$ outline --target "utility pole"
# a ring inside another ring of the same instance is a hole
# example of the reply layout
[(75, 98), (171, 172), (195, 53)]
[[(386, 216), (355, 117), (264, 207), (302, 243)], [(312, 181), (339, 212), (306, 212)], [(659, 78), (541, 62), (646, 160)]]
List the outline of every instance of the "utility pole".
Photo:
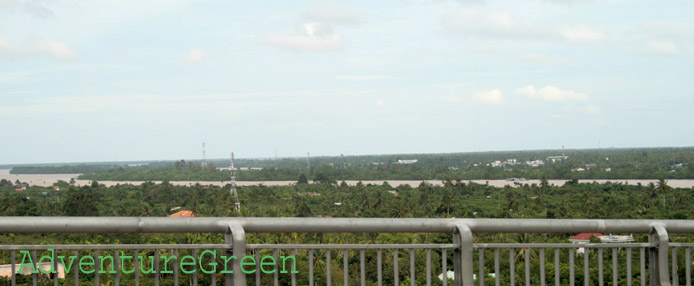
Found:
[(238, 194), (236, 188), (236, 173), (234, 165), (234, 154), (235, 153), (231, 152), (231, 164), (230, 168), (231, 174), (231, 186), (230, 193), (234, 200), (235, 201), (234, 208), (235, 211), (240, 212), (240, 200), (239, 202)]
[(201, 167), (205, 167), (207, 166), (206, 153), (205, 148), (205, 144), (203, 141), (202, 146), (202, 159), (203, 161), (201, 165), (203, 166)]

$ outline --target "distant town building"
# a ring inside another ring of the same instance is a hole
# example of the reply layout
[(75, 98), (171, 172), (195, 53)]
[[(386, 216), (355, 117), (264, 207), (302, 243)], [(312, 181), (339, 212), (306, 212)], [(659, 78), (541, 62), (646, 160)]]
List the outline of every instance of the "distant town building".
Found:
[(405, 160), (401, 160), (403, 159), (397, 161), (398, 164), (412, 164), (417, 163), (418, 160), (417, 159)]
[(561, 155), (563, 156), (550, 156), (546, 158), (546, 161), (553, 163), (560, 162), (568, 159), (568, 156)]
[(504, 161), (497, 160), (491, 163), (490, 162), (490, 166), (495, 167), (503, 167), (507, 165), (516, 165), (517, 163), (517, 159), (506, 159), (508, 160)]
[(581, 172), (585, 171), (585, 168), (583, 168), (577, 167), (579, 168), (574, 168), (570, 170), (573, 172)]
[(536, 160), (532, 161), (526, 161), (526, 164), (529, 166), (534, 167), (538, 167), (542, 165), (544, 165), (544, 161), (540, 160)]

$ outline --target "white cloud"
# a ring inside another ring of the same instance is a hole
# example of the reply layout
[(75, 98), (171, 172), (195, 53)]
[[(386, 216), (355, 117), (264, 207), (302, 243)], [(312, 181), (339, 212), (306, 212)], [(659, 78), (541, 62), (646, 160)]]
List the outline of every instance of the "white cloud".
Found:
[(384, 100), (380, 99), (376, 101), (375, 104), (378, 107), (384, 106), (387, 103)]
[(604, 33), (596, 30), (591, 29), (586, 26), (582, 25), (578, 25), (573, 27), (564, 29), (561, 33), (564, 38), (569, 41), (579, 43), (593, 43), (598, 42), (605, 41), (607, 38)]
[(338, 80), (359, 81), (366, 81), (381, 80), (392, 79), (393, 77), (386, 75), (341, 75), (337, 76), (334, 76), (333, 79)]
[(494, 89), (487, 91), (474, 93), (472, 97), (475, 101), (492, 104), (497, 104), (503, 102), (502, 92), (498, 89)]
[(562, 101), (568, 101), (577, 100), (581, 101), (589, 99), (587, 98), (589, 97), (585, 94), (567, 90), (563, 90), (556, 87), (551, 86), (547, 86), (543, 88), (538, 90), (532, 85), (528, 85), (528, 86), (521, 88), (516, 89), (516, 92), (523, 94), (530, 97), (538, 97), (545, 100), (557, 102)]
[(14, 0), (0, 0), (0, 12), (9, 11), (16, 11), (31, 14), (38, 17), (50, 17), (55, 16), (55, 14), (50, 6), (57, 1), (39, 0), (28, 1)]
[(644, 47), (646, 51), (657, 54), (666, 55), (670, 55), (670, 56), (679, 54), (679, 50), (678, 46), (674, 43), (670, 41), (651, 41), (646, 43)]
[(76, 59), (76, 53), (63, 42), (49, 39), (44, 39), (36, 41), (24, 47), (19, 47), (5, 40), (0, 35), (0, 59), (4, 58), (16, 60), (38, 56), (46, 56), (59, 61), (71, 61)]
[(335, 24), (357, 24), (360, 20), (357, 13), (349, 7), (341, 5), (333, 0), (319, 0), (312, 3), (302, 12), (300, 17), (306, 22), (319, 22)]
[(545, 38), (550, 36), (550, 32), (527, 21), (519, 21), (512, 18), (510, 14), (506, 12), (500, 12), (488, 14), (484, 14), (468, 8), (463, 8), (456, 12), (444, 15), (443, 20), (443, 26), (449, 30), (466, 34), (478, 36), (489, 36), (507, 38)]
[(334, 51), (342, 49), (342, 39), (340, 35), (334, 32), (331, 26), (324, 23), (310, 22), (302, 24), (295, 32), (286, 35), (276, 36), (270, 36), (265, 39), (266, 43), (277, 47), (299, 51)]
[(25, 104), (19, 105), (6, 105), (0, 106), (0, 118), (5, 117), (46, 115), (55, 114), (70, 114), (100, 112), (117, 112), (121, 113), (134, 112), (148, 113), (157, 112), (167, 113), (188, 110), (188, 111), (221, 112), (225, 110), (238, 108), (240, 104), (246, 103), (256, 97), (267, 97), (294, 96), (294, 93), (273, 94), (250, 93), (246, 94), (222, 94), (179, 96), (157, 95), (120, 95), (98, 96), (55, 96), (34, 99)]
[(193, 48), (189, 53), (186, 59), (188, 63), (194, 64), (198, 64), (203, 62), (205, 60), (206, 56), (206, 55), (205, 51), (199, 48)]
[(65, 43), (59, 41), (51, 40), (44, 40), (37, 42), (36, 47), (40, 53), (44, 53), (54, 59), (61, 61), (70, 61), (75, 60), (76, 56), (75, 52), (70, 49)]
[(16, 72), (0, 73), (0, 83), (7, 82), (22, 81), (35, 76), (37, 72), (33, 72), (25, 71), (23, 72)]

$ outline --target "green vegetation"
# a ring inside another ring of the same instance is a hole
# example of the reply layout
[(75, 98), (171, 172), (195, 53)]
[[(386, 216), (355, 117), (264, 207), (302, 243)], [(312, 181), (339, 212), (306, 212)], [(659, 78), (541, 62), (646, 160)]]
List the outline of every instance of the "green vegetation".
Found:
[[(259, 186), (238, 187), (242, 208), (241, 213), (234, 213), (228, 185), (224, 187), (196, 185), (190, 187), (173, 185), (166, 182), (160, 184), (122, 185), (107, 187), (96, 182), (90, 186), (74, 187), (62, 181), (60, 191), (42, 187), (30, 186), (24, 191), (15, 191), (15, 183), (4, 180), (0, 182), (0, 215), (5, 216), (77, 216), (88, 215), (111, 216), (165, 216), (174, 212), (169, 209), (179, 206), (202, 216), (301, 217), (336, 217), (503, 218), (689, 219), (694, 210), (694, 189), (669, 188), (666, 179), (651, 185), (625, 185), (620, 183), (582, 184), (572, 181), (561, 187), (546, 184), (499, 188), (478, 184), (469, 184), (458, 181), (446, 181), (442, 187), (423, 183), (418, 187), (379, 185), (363, 185), (351, 187), (345, 184), (328, 181), (277, 187)], [(221, 243), (223, 237), (218, 234), (150, 234), (112, 235), (60, 234), (22, 235), (6, 234), (0, 236), (0, 244), (59, 243)], [(446, 234), (312, 234), (277, 233), (273, 234), (249, 234), (249, 243), (451, 243), (451, 236)], [(569, 234), (475, 234), (479, 242), (568, 242)], [(409, 274), (409, 254), (403, 249), (399, 261), (401, 281), (407, 281)], [(299, 285), (306, 284), (306, 252), (299, 252)], [(333, 252), (333, 277), (341, 278), (341, 254)], [(538, 282), (538, 252), (532, 250), (532, 281)], [(562, 255), (561, 277), (568, 279), (568, 252), (564, 251)], [(375, 278), (375, 259), (367, 259), (367, 276), (372, 283)], [(578, 254), (576, 272), (577, 284), (583, 284), (582, 257)], [(547, 277), (553, 277), (553, 252), (547, 251)], [(359, 252), (350, 252), (350, 269), (358, 269)], [(392, 259), (384, 259), (384, 277), (392, 277)], [(434, 269), (440, 269), (440, 252), (434, 251), (431, 256)], [(501, 259), (502, 277), (508, 278), (508, 260)], [(517, 270), (523, 269), (524, 252), (517, 252)], [(316, 260), (325, 267), (324, 251), (316, 251)], [(692, 237), (672, 235), (672, 241), (690, 241)], [(493, 259), (486, 259), (487, 272), (493, 272)], [(597, 255), (591, 255), (591, 269), (597, 269)], [(516, 271), (516, 281), (524, 281), (523, 271)], [(352, 281), (358, 281), (359, 271), (349, 273)], [(423, 262), (425, 251), (417, 251), (416, 258)], [(647, 240), (646, 235), (635, 235), (635, 239), (642, 242)], [(280, 276), (282, 285), (289, 283), (289, 276)], [(423, 275), (418, 275), (417, 285), (425, 284)], [(202, 284), (209, 283), (209, 277), (201, 275)], [(417, 263), (417, 269), (423, 273), (425, 264)], [(620, 283), (625, 281), (625, 271), (620, 271)], [(452, 265), (452, 253), (448, 252), (448, 266)], [(384, 251), (384, 257), (392, 257), (391, 251)], [(267, 275), (263, 281), (269, 283), (273, 276)], [(107, 281), (113, 278), (105, 274), (101, 279)], [(502, 250), (502, 257), (508, 257), (508, 250)], [(638, 269), (638, 260), (634, 257), (634, 269)], [(622, 250), (619, 261), (626, 261)], [(606, 252), (605, 261), (610, 261), (610, 253)], [(93, 278), (83, 275), (84, 283)], [(0, 259), (7, 264), (7, 254)], [(591, 273), (592, 279), (597, 279), (597, 273)], [(434, 285), (440, 285), (440, 281), (434, 279)], [(375, 257), (375, 253), (369, 252), (368, 257)], [(608, 269), (605, 277), (612, 277)], [(640, 279), (635, 272), (634, 281)]]

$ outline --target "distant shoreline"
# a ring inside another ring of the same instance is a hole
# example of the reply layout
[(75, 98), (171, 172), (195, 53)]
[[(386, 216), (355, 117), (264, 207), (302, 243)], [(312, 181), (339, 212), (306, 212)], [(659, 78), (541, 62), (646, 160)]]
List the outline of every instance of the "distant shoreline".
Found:
[[(68, 182), (74, 178), (77, 186), (90, 185), (92, 180), (77, 180), (77, 177), (82, 174), (19, 174), (17, 175), (9, 174), (9, 169), (0, 169), (0, 179), (5, 179), (13, 182), (18, 179), (31, 185), (42, 186), (51, 186), (60, 180)], [(394, 187), (402, 185), (408, 185), (411, 187), (418, 187), (423, 181), (438, 186), (442, 185), (442, 180), (361, 180), (362, 184), (382, 185), (385, 182)], [(634, 185), (640, 183), (644, 185), (657, 182), (657, 179), (619, 179), (615, 180), (601, 179), (586, 179), (578, 181), (581, 183), (589, 183), (593, 182), (602, 183), (608, 182), (619, 183), (619, 182)], [(275, 186), (287, 186), (296, 184), (296, 181), (237, 181), (237, 186), (252, 186), (256, 185)], [(187, 186), (191, 186), (196, 184), (205, 185), (223, 186), (229, 183), (229, 181), (169, 181), (172, 185)], [(465, 183), (472, 182), (479, 184), (488, 184), (495, 187), (503, 187), (507, 185), (514, 186), (516, 182), (501, 180), (460, 180)], [(694, 179), (668, 179), (667, 181), (669, 186), (677, 188), (694, 188)], [(107, 186), (111, 186), (127, 184), (134, 185), (140, 185), (146, 181), (112, 181), (100, 180), (99, 183)], [(551, 185), (562, 186), (569, 180), (560, 179), (562, 180), (547, 180)], [(534, 179), (517, 182), (524, 185), (540, 184), (540, 180)], [(344, 180), (349, 185), (354, 187), (360, 180)], [(160, 183), (163, 181), (151, 181), (155, 183)], [(338, 183), (342, 183), (341, 179)]]

